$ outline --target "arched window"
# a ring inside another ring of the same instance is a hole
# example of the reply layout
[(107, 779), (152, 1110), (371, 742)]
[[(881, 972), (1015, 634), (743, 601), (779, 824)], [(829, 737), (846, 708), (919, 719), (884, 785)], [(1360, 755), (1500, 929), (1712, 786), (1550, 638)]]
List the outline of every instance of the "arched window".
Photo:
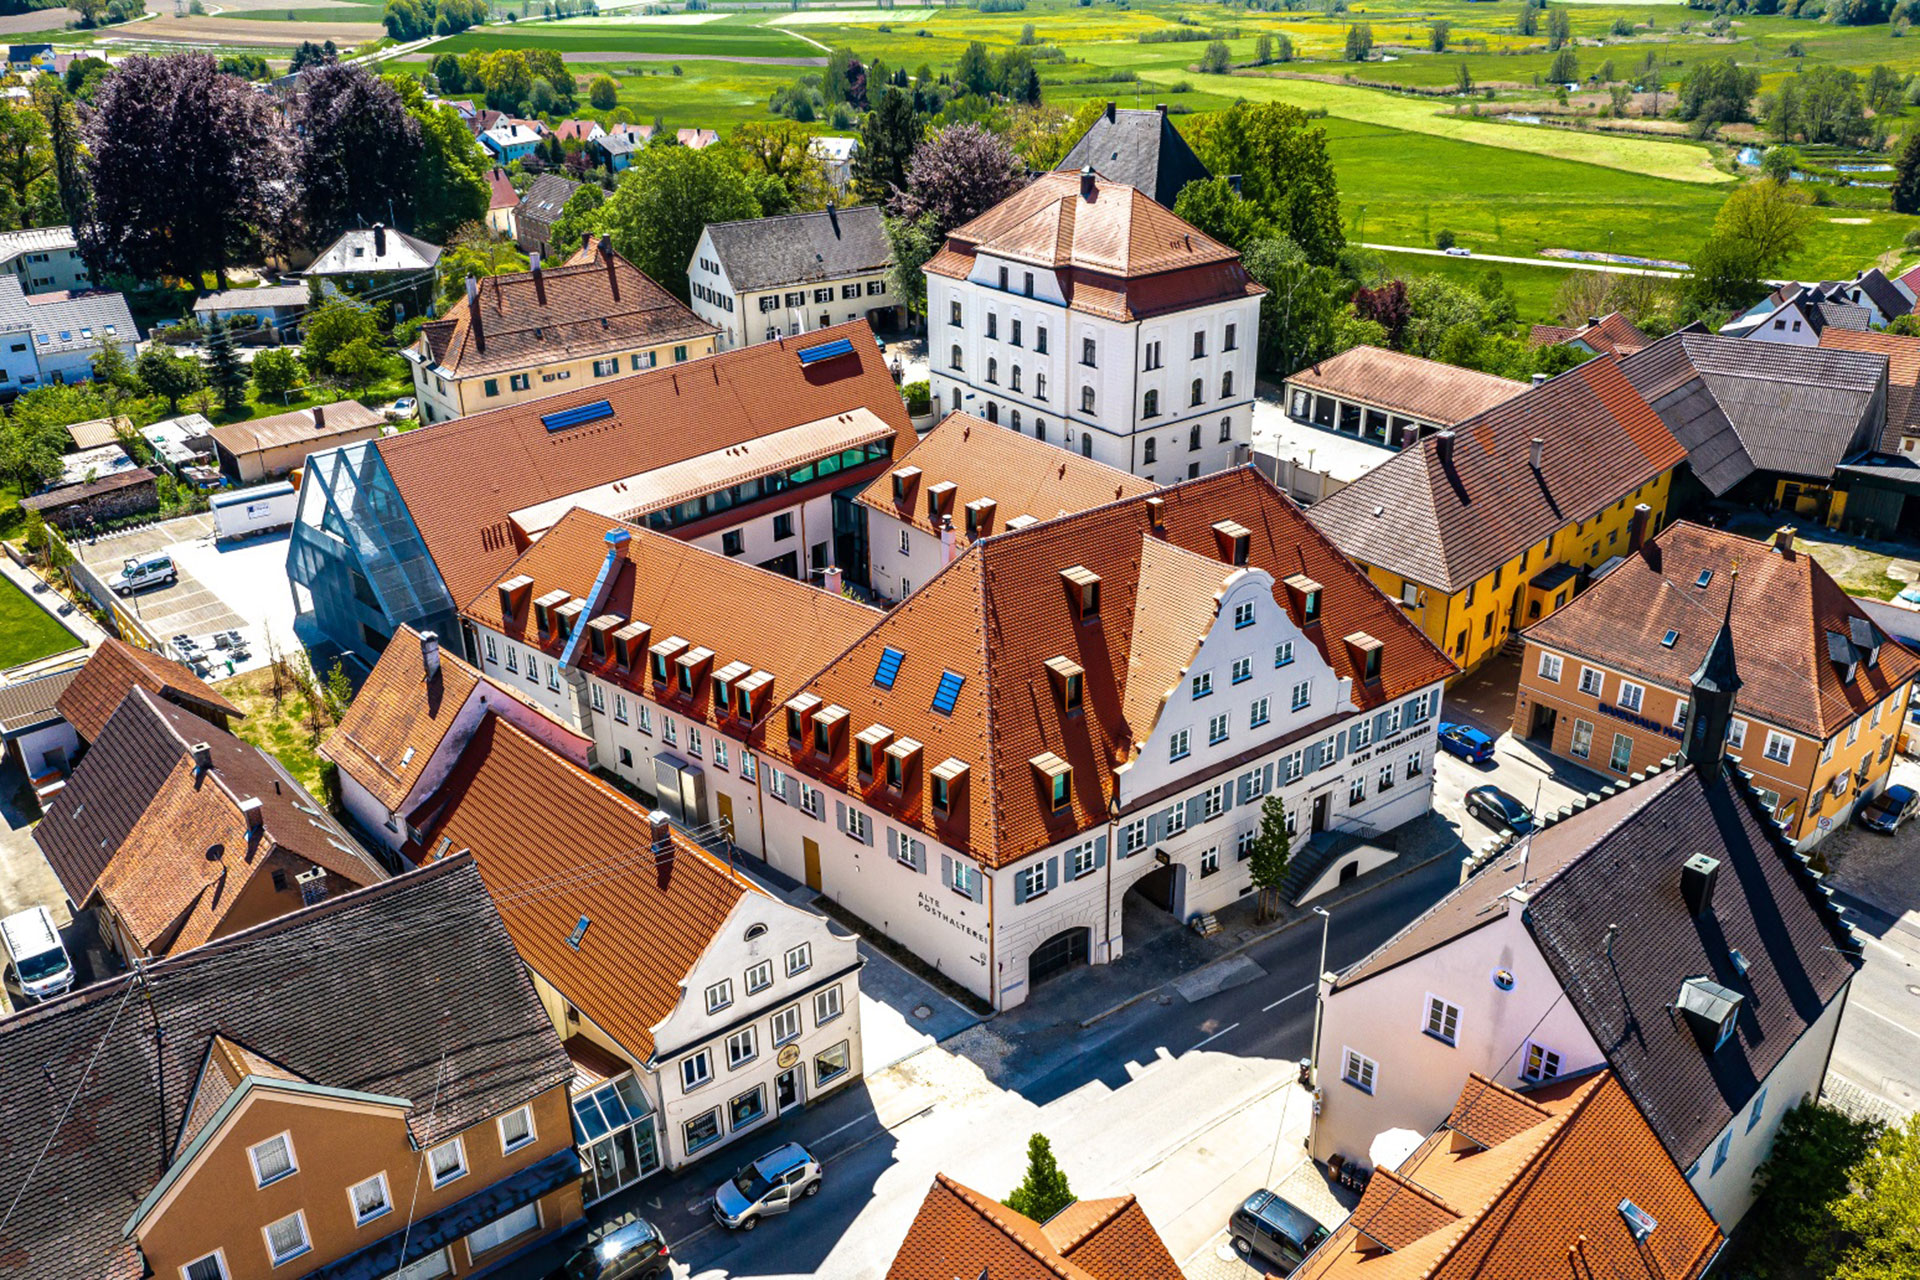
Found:
[(997, 424), (999, 420), (999, 414), (997, 402), (989, 401), (986, 407), (986, 417), (988, 422)]
[(1017, 409), (1013, 409), (1011, 413), (1011, 429), (1016, 432), (1021, 431), (1021, 412)]
[(1044, 402), (1047, 398), (1047, 380), (1044, 372), (1036, 372), (1036, 381), (1035, 398)]
[(1021, 390), (1022, 380), (1022, 369), (1017, 365), (1011, 367), (1010, 374), (1010, 385), (1012, 390), (1017, 392)]
[(1035, 423), (1035, 429), (1036, 439), (1043, 442), (1047, 440), (1047, 429), (1045, 420), (1036, 416)]
[(1159, 410), (1158, 394), (1157, 390), (1149, 390), (1144, 393), (1143, 406), (1143, 417), (1149, 417), (1158, 416)]
[(950, 368), (954, 370), (961, 370), (963, 367), (961, 347), (957, 344), (951, 345), (950, 356)]
[(989, 358), (986, 369), (986, 381), (990, 384), (996, 384), (998, 380), (997, 375), (997, 359)]
[(1083, 412), (1090, 414), (1095, 413), (1095, 396), (1094, 389), (1090, 386), (1084, 386), (1082, 392), (1081, 402)]
[(1197, 406), (1203, 402), (1203, 383), (1202, 379), (1197, 378), (1192, 381), (1190, 405)]
[(1201, 433), (1199, 424), (1195, 423), (1190, 430), (1189, 447), (1190, 451), (1197, 451), (1201, 446)]
[(1080, 446), (1080, 451), (1082, 456), (1090, 458), (1092, 454), (1092, 438), (1090, 432), (1083, 432), (1081, 437)]
[(1230, 416), (1221, 418), (1219, 443), (1228, 443), (1232, 442), (1232, 420)]
[(1096, 346), (1094, 338), (1084, 338), (1083, 343), (1083, 349), (1082, 364), (1089, 367), (1096, 367)]
[(961, 409), (962, 399), (962, 390), (957, 386), (952, 389), (951, 396), (951, 400), (952, 410), (957, 412)]
[(1145, 440), (1143, 450), (1143, 462), (1150, 465), (1156, 461), (1157, 449), (1157, 442), (1154, 438), (1150, 437)]
[(1221, 388), (1221, 398), (1230, 398), (1233, 393), (1233, 372), (1229, 370), (1223, 373)]

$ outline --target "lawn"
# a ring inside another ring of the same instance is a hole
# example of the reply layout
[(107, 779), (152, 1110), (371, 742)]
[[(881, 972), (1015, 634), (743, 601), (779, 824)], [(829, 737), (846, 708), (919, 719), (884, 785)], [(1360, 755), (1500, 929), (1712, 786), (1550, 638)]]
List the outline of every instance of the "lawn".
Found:
[(1423, 275), (1436, 275), (1468, 288), (1475, 288), (1489, 275), (1497, 274), (1516, 304), (1519, 323), (1523, 326), (1560, 323), (1556, 299), (1561, 285), (1573, 271), (1554, 267), (1538, 267), (1504, 263), (1482, 263), (1467, 259), (1387, 252), (1380, 254), (1390, 275), (1405, 278)]
[(235, 733), (245, 740), (273, 755), (315, 798), (325, 801), (322, 774), (324, 762), (315, 748), (333, 728), (333, 722), (322, 711), (317, 734), (310, 721), (308, 702), (290, 679), (284, 682), (281, 703), (276, 707), (272, 694), (272, 668), (264, 668), (238, 675), (214, 687), (246, 715), (234, 725)]
[(39, 660), (80, 647), (80, 641), (9, 579), (0, 578), (0, 671)]
[(791, 34), (773, 28), (719, 23), (694, 26), (593, 22), (530, 23), (524, 26), (503, 25), (471, 30), (431, 45), (433, 54), (506, 49), (550, 49), (562, 52), (605, 52), (732, 57), (824, 57), (823, 50)]

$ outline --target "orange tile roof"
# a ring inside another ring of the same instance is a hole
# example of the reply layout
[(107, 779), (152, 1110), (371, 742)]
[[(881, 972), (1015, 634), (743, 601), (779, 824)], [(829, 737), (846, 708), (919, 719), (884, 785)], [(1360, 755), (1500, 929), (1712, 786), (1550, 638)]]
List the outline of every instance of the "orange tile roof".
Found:
[(1081, 174), (1049, 172), (978, 217), (951, 232), (944, 247), (923, 267), (927, 273), (964, 279), (978, 253), (1058, 271), (1070, 309), (1126, 320), (1228, 299), (1263, 296), (1265, 289), (1248, 278), (1236, 251), (1213, 240), (1131, 185), (1095, 178), (1092, 196), (1083, 196)]
[[(1517, 1094), (1478, 1075), (1469, 1078), (1451, 1117), (1396, 1170), (1376, 1172), (1355, 1211), (1294, 1274), (1295, 1280), (1535, 1280), (1551, 1276), (1604, 1276), (1612, 1280), (1689, 1280), (1703, 1274), (1724, 1241), (1713, 1220), (1611, 1071), (1603, 1070)], [(1492, 1144), (1469, 1137), (1457, 1127), (1461, 1119), (1491, 1106), (1533, 1123), (1507, 1130)], [(1636, 1240), (1620, 1210), (1623, 1199), (1648, 1213), (1658, 1224), (1644, 1240)]]
[(1449, 427), (1527, 390), (1527, 384), (1378, 347), (1360, 345), (1291, 374), (1286, 381), (1294, 386), (1349, 398)]
[[(890, 795), (882, 779), (861, 785), (843, 753), (829, 766), (790, 746), (783, 727), (763, 734), (762, 749), (837, 789), (853, 790), (871, 806), (993, 866), (1004, 866), (1045, 845), (1107, 823), (1119, 765), (1130, 760), (1152, 727), (1151, 716), (1213, 619), (1215, 593), (1236, 570), (1218, 560), (1213, 524), (1234, 519), (1251, 531), (1249, 564), (1282, 579), (1303, 572), (1322, 584), (1322, 622), (1306, 631), (1339, 676), (1355, 677), (1353, 658), (1339, 637), (1362, 630), (1384, 641), (1379, 684), (1352, 683), (1358, 706), (1377, 707), (1447, 677), (1455, 666), (1265, 479), (1251, 468), (1240, 468), (1160, 490), (1165, 540), (1150, 531), (1147, 495), (978, 541), (807, 685), (805, 690), (850, 710), (855, 733), (877, 722), (924, 744), (923, 766), (901, 796)], [(924, 775), (951, 756), (969, 764), (966, 800), (946, 819), (937, 819), (925, 794)], [(1076, 620), (1059, 575), (1077, 564), (1101, 576), (1100, 625), (1084, 628)], [(1085, 711), (1067, 716), (1049, 695), (1048, 659), (1067, 654), (1085, 669)], [(1074, 766), (1070, 803), (1057, 813), (1044, 803), (1028, 761), (1050, 751)], [(963, 678), (951, 715), (931, 709), (944, 671)], [(872, 679), (885, 648), (904, 652), (892, 689), (880, 689)]]
[(1887, 357), (1889, 365), (1885, 426), (1877, 447), (1881, 453), (1899, 454), (1902, 436), (1920, 435), (1920, 338), (1874, 330), (1859, 332), (1828, 326), (1821, 331), (1819, 345), (1826, 348), (1880, 354)]
[[(860, 320), (793, 339), (777, 340), (427, 427), (382, 439), (376, 446), (454, 602), (469, 601), (520, 554), (509, 512), (863, 406), (896, 428), (895, 458), (905, 454), (915, 439), (905, 408), (867, 323)], [(589, 424), (557, 431), (546, 430), (542, 416), (605, 399), (614, 415)], [(801, 367), (796, 351), (840, 338), (851, 341), (853, 352)], [(835, 488), (860, 475), (834, 477)]]
[(1621, 313), (1617, 311), (1599, 318), (1596, 322), (1580, 326), (1533, 325), (1528, 340), (1531, 346), (1563, 345), (1580, 340), (1598, 354), (1630, 355), (1651, 344), (1653, 339), (1639, 329)]
[(87, 660), (81, 670), (56, 701), (56, 708), (85, 741), (92, 742), (129, 692), (138, 686), (203, 714), (211, 713), (218, 717), (244, 717), (241, 711), (180, 663), (110, 637)]
[(1075, 1203), (1042, 1225), (938, 1173), (888, 1272), (886, 1280), (952, 1280), (986, 1274), (993, 1280), (1180, 1280), (1181, 1273), (1133, 1195)]
[[(651, 850), (648, 815), (622, 794), (551, 751), (499, 716), (487, 715), (436, 800), (438, 809), (426, 832), (430, 847), (446, 839), (451, 853), (469, 849), (525, 963), (642, 1063), (655, 1050), (654, 1030), (683, 996), (682, 981), (743, 896), (760, 890), (675, 831), (672, 859), (661, 867)], [(567, 944), (583, 916), (590, 924), (578, 947)]]
[[(1858, 664), (1855, 681), (1848, 683), (1828, 652), (1828, 634), (1846, 635), (1868, 616), (1813, 557), (1802, 550), (1783, 555), (1766, 543), (1684, 521), (1674, 523), (1561, 610), (1524, 631), (1528, 642), (1587, 658), (1671, 689), (1684, 691), (1722, 623), (1738, 570), (1737, 600), (1732, 610), (1735, 661), (1742, 683), (1736, 697), (1736, 713), (1823, 740), (1834, 735), (1920, 673), (1920, 656), (1886, 636), (1877, 665)], [(1671, 647), (1662, 643), (1668, 630), (1679, 632)], [(1708, 570), (1713, 574), (1705, 588), (1695, 585)]]
[(898, 467), (917, 467), (921, 473), (904, 506), (895, 504), (892, 474), (883, 474), (857, 496), (860, 504), (931, 534), (939, 533), (928, 512), (927, 493), (933, 486), (947, 482), (956, 485), (951, 514), (957, 549), (967, 546), (965, 509), (973, 501), (990, 498), (996, 503), (987, 534), (1004, 531), (1009, 520), (1022, 516), (1047, 520), (1156, 490), (1154, 483), (971, 415), (957, 412), (950, 414), (899, 460)]

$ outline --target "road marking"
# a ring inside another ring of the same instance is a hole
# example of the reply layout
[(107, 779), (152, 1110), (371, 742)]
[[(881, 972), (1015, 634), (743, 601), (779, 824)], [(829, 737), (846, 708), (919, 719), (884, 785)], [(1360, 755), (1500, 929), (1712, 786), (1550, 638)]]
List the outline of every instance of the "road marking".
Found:
[(1316, 984), (1309, 984), (1263, 1007), (1262, 1012), (1267, 1012), (1290, 1000), (1315, 989)]
[(1920, 1039), (1920, 1032), (1902, 1022), (1890, 1017), (1864, 1005), (1857, 1005), (1850, 1002), (1849, 1009), (1856, 1009), (1877, 1018), (1910, 1036)]
[(1241, 1023), (1236, 1022), (1212, 1034), (1193, 1046), (1189, 1052), (1195, 1051), (1237, 1028)]

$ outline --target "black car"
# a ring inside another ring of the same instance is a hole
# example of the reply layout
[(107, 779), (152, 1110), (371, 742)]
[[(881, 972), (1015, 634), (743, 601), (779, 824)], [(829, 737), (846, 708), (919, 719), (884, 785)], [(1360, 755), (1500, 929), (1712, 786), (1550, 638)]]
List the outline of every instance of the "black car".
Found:
[(1517, 834), (1526, 834), (1535, 828), (1534, 815), (1526, 806), (1497, 787), (1487, 785), (1471, 789), (1465, 795), (1465, 805), (1469, 814), (1484, 823), (1497, 829), (1511, 829)]
[(659, 1230), (649, 1221), (638, 1218), (609, 1232), (597, 1241), (580, 1249), (566, 1262), (562, 1273), (566, 1280), (669, 1280), (671, 1259), (669, 1248)]
[(1909, 787), (1897, 784), (1887, 788), (1860, 807), (1856, 813), (1857, 823), (1871, 830), (1885, 834), (1893, 834), (1902, 823), (1920, 813), (1920, 793)]
[(1288, 1275), (1328, 1237), (1328, 1230), (1303, 1210), (1269, 1191), (1261, 1190), (1251, 1195), (1230, 1218), (1229, 1228), (1232, 1244), (1236, 1252), (1275, 1274)]

